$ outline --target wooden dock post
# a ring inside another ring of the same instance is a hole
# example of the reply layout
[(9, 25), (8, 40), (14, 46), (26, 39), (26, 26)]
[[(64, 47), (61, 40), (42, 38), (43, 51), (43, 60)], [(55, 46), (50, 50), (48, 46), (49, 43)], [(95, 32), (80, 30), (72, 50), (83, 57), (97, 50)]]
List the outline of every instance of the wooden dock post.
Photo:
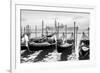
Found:
[[(48, 32), (47, 25), (45, 29), (46, 33), (46, 36), (49, 36), (48, 35)], [(48, 39), (48, 37), (47, 37), (47, 41)]]
[(57, 44), (58, 46), (57, 41), (58, 40), (57, 33), (57, 23), (55, 18), (55, 27), (56, 37), (56, 41), (55, 39), (56, 43), (56, 47), (55, 52), (57, 52)]
[(73, 52), (75, 52), (75, 48), (76, 44), (75, 41), (76, 41), (75, 36), (75, 32), (76, 22), (74, 20), (74, 47)]
[(67, 25), (65, 25), (65, 30), (66, 38), (67, 40)]
[(78, 29), (78, 25), (76, 28), (76, 44), (77, 46), (77, 41)]
[(55, 31), (57, 35), (57, 28), (56, 19), (55, 21)]
[(24, 26), (24, 35), (26, 32), (25, 30), (26, 30)]
[(57, 33), (57, 38), (59, 38), (59, 23), (58, 21)]
[(89, 33), (90, 35), (89, 30), (90, 30), (88, 26), (88, 39), (89, 37)]
[(37, 26), (35, 26), (35, 37), (37, 37)]
[(44, 34), (44, 21), (42, 19), (42, 38)]

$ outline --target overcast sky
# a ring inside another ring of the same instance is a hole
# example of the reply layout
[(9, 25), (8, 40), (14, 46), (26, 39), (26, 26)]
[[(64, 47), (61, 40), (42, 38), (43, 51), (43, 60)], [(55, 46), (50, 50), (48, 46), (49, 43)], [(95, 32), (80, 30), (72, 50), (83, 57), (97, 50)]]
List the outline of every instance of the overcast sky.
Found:
[(34, 26), (38, 25), (37, 26), (40, 30), (42, 23), (42, 19), (44, 21), (44, 25), (51, 26), (56, 26), (54, 25), (55, 21), (56, 18), (56, 21), (60, 23), (61, 24), (66, 25), (66, 23), (68, 27), (73, 27), (74, 25), (74, 21), (76, 21), (76, 25), (81, 29), (85, 29), (89, 27), (89, 14), (83, 13), (73, 13), (69, 12), (71, 13), (67, 12), (56, 12), (42, 11), (33, 11), (25, 10), (21, 10), (21, 26), (23, 27), (27, 25), (27, 24), (30, 25), (31, 25), (31, 26), (34, 30)]

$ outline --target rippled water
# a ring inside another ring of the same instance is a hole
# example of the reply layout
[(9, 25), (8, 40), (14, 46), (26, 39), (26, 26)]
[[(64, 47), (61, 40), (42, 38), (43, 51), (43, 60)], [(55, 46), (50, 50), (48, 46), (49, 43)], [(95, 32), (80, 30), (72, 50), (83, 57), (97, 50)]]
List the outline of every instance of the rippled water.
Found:
[[(76, 42), (77, 40), (75, 48), (75, 52), (70, 53), (72, 54), (67, 54), (66, 52), (60, 53), (57, 52), (55, 48), (48, 49), (35, 51), (31, 52), (30, 52), (27, 50), (22, 50), (21, 53), (21, 63), (29, 63), (42, 62), (50, 62), (61, 61), (65, 61), (78, 60), (78, 55), (79, 57), (78, 53), (79, 55), (79, 45), (82, 35), (83, 34), (77, 34), (77, 38)], [(70, 37), (70, 34), (67, 36)], [(86, 34), (87, 36), (89, 35), (87, 34)]]

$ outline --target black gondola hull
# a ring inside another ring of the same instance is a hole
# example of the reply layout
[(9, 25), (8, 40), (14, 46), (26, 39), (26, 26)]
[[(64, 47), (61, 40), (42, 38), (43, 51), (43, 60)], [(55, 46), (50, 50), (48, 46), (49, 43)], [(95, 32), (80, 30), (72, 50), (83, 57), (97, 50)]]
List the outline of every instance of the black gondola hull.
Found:
[(57, 46), (57, 51), (60, 53), (64, 53), (64, 52), (68, 54), (71, 54), (72, 52), (73, 45), (72, 47), (72, 45), (70, 46), (63, 47), (61, 46)]
[(90, 54), (89, 50), (85, 51), (81, 49), (79, 53), (79, 60), (87, 60), (91, 58), (89, 56)]
[(32, 51), (35, 51), (48, 49), (55, 48), (55, 45), (45, 45), (41, 46), (29, 45), (29, 49)]
[(21, 45), (21, 50), (27, 50), (29, 48), (27, 46), (23, 45)]

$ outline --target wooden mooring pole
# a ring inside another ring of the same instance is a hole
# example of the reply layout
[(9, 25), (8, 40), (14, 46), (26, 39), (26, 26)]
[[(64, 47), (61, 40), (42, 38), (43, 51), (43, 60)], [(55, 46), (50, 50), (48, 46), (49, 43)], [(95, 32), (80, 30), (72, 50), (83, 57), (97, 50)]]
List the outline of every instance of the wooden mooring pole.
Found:
[(44, 34), (44, 21), (42, 19), (42, 38)]
[(35, 37), (37, 37), (37, 26), (35, 26)]
[(75, 52), (75, 48), (76, 44), (75, 41), (76, 41), (75, 36), (75, 32), (76, 22), (74, 20), (74, 47), (73, 52)]
[(65, 25), (65, 30), (66, 38), (67, 40), (67, 25)]

